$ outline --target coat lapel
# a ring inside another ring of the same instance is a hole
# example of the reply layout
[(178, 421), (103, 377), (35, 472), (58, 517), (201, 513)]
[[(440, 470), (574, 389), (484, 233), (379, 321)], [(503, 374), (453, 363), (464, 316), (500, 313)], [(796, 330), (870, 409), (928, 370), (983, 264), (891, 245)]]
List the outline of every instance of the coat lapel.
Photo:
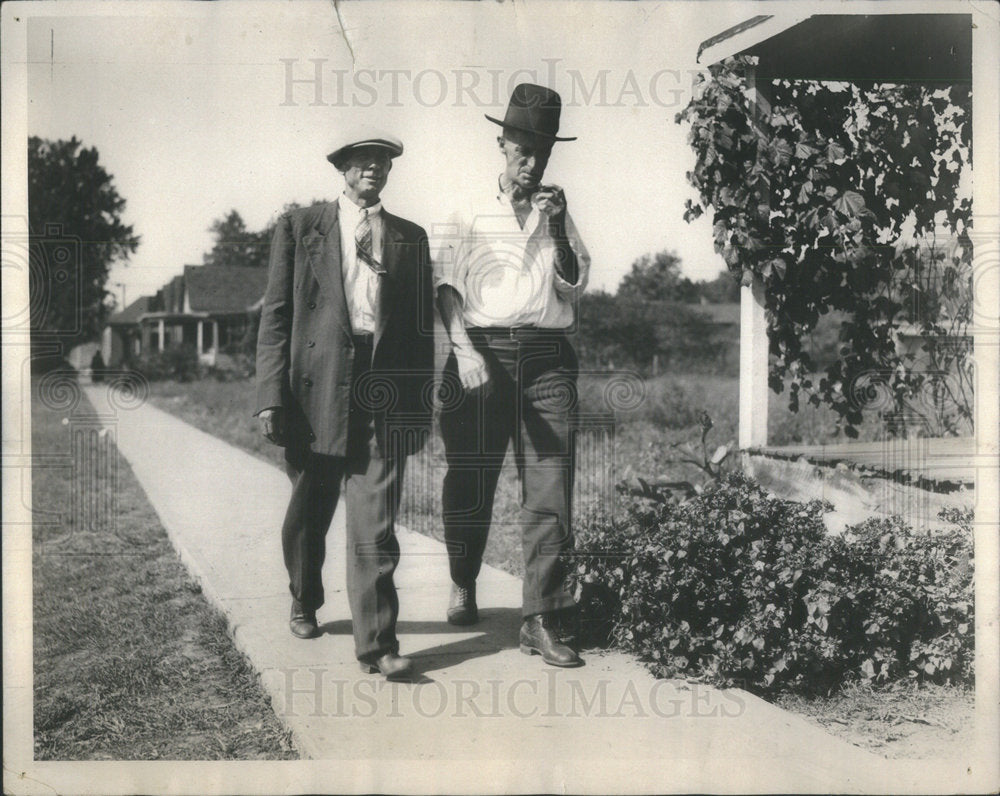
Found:
[(340, 234), (337, 203), (333, 202), (327, 204), (315, 227), (303, 236), (303, 240), (313, 272), (322, 291), (332, 303), (337, 319), (348, 335), (352, 334), (343, 283), (340, 244)]
[(376, 313), (376, 330), (373, 344), (376, 349), (388, 323), (389, 316), (395, 300), (395, 295), (401, 284), (401, 278), (400, 245), (403, 239), (402, 233), (397, 228), (394, 217), (383, 211), (382, 215), (383, 219), (384, 238), (383, 245), (383, 262), (386, 272), (382, 277), (378, 296), (378, 305)]

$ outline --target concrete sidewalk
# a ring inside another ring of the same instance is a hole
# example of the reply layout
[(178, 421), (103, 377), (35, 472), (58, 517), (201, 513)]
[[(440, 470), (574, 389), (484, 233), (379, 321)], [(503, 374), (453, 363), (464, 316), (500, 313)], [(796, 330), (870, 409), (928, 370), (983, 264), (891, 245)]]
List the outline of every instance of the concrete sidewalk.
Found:
[[(834, 738), (805, 721), (739, 690), (723, 691), (676, 681), (657, 681), (628, 656), (615, 653), (587, 656), (584, 668), (559, 671), (517, 649), (521, 585), (518, 579), (486, 565), (478, 584), (482, 621), (472, 629), (453, 628), (444, 621), (450, 580), (443, 545), (428, 537), (399, 530), (402, 557), (398, 572), (401, 652), (414, 657), (421, 678), (415, 684), (391, 684), (360, 672), (355, 660), (344, 580), (344, 523), (340, 510), (330, 533), (325, 579), (327, 600), (319, 615), (324, 635), (308, 642), (293, 638), (287, 630), (289, 598), (278, 533), (290, 488), (283, 472), (147, 404), (110, 415), (105, 423), (147, 494), (178, 551), (211, 601), (225, 613), (237, 646), (249, 657), (303, 755), (316, 760), (336, 760), (344, 781), (323, 780), (323, 790), (594, 791), (877, 791), (960, 787), (962, 766), (884, 760)], [(93, 385), (85, 390), (95, 408), (109, 407), (105, 386)]]

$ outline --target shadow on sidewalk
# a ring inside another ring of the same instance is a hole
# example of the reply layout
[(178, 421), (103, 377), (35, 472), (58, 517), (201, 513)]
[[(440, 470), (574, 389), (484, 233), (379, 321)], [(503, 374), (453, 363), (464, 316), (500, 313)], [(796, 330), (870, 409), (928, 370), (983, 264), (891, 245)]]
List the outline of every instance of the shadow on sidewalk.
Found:
[[(397, 624), (398, 636), (417, 635), (453, 635), (462, 637), (452, 642), (403, 653), (418, 659), (421, 673), (452, 667), (472, 659), (489, 656), (518, 646), (518, 633), (521, 621), (520, 608), (488, 608), (479, 610), (480, 621), (473, 626), (459, 627), (451, 625), (444, 621), (402, 621)], [(350, 635), (352, 631), (351, 621), (346, 618), (323, 623), (318, 627), (323, 635)]]

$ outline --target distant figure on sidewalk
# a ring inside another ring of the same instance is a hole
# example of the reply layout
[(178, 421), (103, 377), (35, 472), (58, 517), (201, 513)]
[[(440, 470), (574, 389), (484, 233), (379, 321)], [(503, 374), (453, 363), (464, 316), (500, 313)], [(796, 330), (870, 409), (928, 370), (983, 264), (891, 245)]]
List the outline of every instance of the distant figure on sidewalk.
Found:
[(90, 363), (91, 379), (92, 383), (100, 383), (104, 380), (106, 364), (99, 348), (94, 353)]
[(574, 468), (571, 429), (578, 362), (568, 335), (575, 321), (575, 300), (587, 283), (590, 257), (567, 211), (562, 188), (541, 183), (554, 143), (575, 139), (557, 137), (562, 101), (557, 93), (538, 85), (522, 84), (513, 89), (504, 120), (485, 117), (503, 128), (497, 139), (504, 166), (496, 185), (483, 186), (469, 206), (461, 209), (453, 236), (445, 243), (435, 264), (438, 305), (453, 348), (445, 367), (444, 380), (460, 381), (465, 393), (455, 406), (442, 406), (440, 420), (448, 467), (443, 487), (443, 521), (453, 583), (447, 617), (452, 624), (467, 625), (478, 621), (476, 583), (492, 518), (494, 496), (508, 445), (512, 442), (521, 483), (520, 522), (525, 569), (520, 649), (558, 667), (580, 665), (580, 657), (562, 641), (557, 615), (575, 604), (565, 585), (558, 554), (573, 547), (570, 512)]
[(292, 599), (290, 630), (297, 638), (319, 636), (316, 612), (325, 602), (321, 572), (325, 555), (325, 538), (344, 483), (347, 518), (347, 584), (357, 656), (364, 671), (380, 672), (392, 681), (412, 678), (412, 660), (401, 656), (395, 630), (399, 604), (393, 578), (400, 554), (394, 527), (406, 457), (422, 448), (432, 419), (428, 383), (433, 379), (433, 287), (427, 236), (422, 228), (383, 209), (380, 198), (394, 159), (404, 152), (400, 140), (378, 130), (365, 129), (339, 138), (327, 158), (344, 176), (345, 189), (337, 201), (288, 212), (279, 219), (273, 237), (257, 347), (257, 414), (265, 437), (283, 447), (293, 491), (282, 529), (282, 543)]

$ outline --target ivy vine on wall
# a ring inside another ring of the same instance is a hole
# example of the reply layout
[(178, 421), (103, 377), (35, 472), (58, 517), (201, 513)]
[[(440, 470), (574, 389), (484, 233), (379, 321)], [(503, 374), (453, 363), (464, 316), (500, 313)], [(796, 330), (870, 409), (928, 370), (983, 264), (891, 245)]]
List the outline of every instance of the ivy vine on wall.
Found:
[[(880, 409), (894, 432), (918, 425), (929, 435), (971, 433), (972, 406), (971, 345), (967, 332), (971, 314), (971, 95), (968, 85), (884, 85), (775, 80), (762, 87), (770, 99), (770, 113), (756, 113), (747, 74), (755, 59), (743, 55), (712, 65), (676, 122), (690, 125), (689, 140), (696, 154), (695, 168), (686, 175), (699, 194), (699, 201), (687, 200), (684, 218), (690, 221), (711, 207), (715, 247), (734, 274), (759, 277), (765, 290), (771, 360), (770, 389), (781, 393), (787, 385), (790, 409), (797, 410), (801, 399), (835, 408), (845, 434), (855, 437), (865, 409)], [(843, 312), (838, 360), (820, 372), (809, 357), (807, 341), (821, 314)], [(901, 334), (917, 337), (917, 346), (900, 346)]]

